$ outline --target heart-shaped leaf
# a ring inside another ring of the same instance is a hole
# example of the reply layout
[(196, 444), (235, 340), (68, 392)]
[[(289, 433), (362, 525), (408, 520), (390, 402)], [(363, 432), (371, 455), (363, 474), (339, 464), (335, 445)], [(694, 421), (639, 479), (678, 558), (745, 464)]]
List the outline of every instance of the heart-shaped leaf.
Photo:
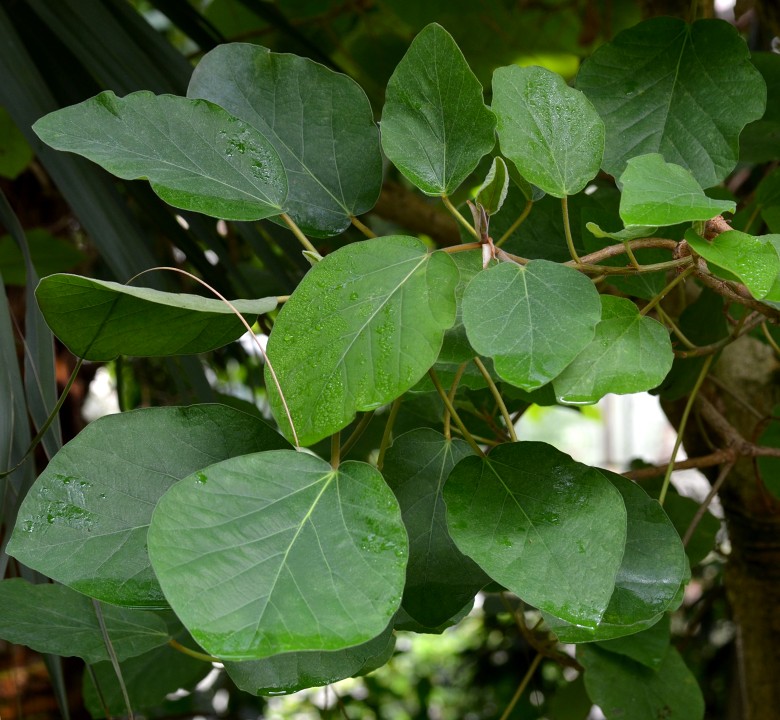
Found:
[(721, 20), (700, 20), (690, 25), (680, 19), (657, 16), (618, 34), (612, 42), (602, 45), (582, 66), (576, 84), (594, 104), (606, 126), (607, 138), (603, 169), (618, 178), (632, 157), (649, 153), (661, 153), (666, 161), (686, 167), (702, 187), (710, 187), (721, 181), (734, 167), (738, 158), (738, 140), (740, 132), (747, 123), (761, 117), (764, 111), (766, 86), (760, 74), (750, 63), (748, 47), (732, 25)]
[(480, 159), (492, 149), (495, 143), (495, 116), (484, 104), (482, 88), (450, 34), (434, 22), (422, 30), (414, 40), (388, 82), (381, 124), (381, 141), (385, 154), (412, 183), (429, 195), (451, 194), (476, 167)]
[(559, 198), (578, 193), (598, 173), (604, 150), (604, 125), (595, 109), (583, 93), (566, 85), (561, 76), (543, 68), (511, 66), (497, 69), (493, 77), (493, 108), (498, 120), (497, 127), (502, 153), (514, 163), (523, 177), (547, 193)]
[(668, 333), (664, 327), (654, 319), (641, 315), (635, 305), (627, 299), (601, 295), (602, 321), (597, 325), (594, 339), (552, 383), (559, 402), (566, 404), (592, 404), (608, 393), (627, 394), (648, 390), (660, 384), (670, 370), (674, 357)]
[(213, 655), (228, 660), (260, 659), (287, 652), (340, 650), (370, 641), (383, 631), (400, 604), (407, 560), (408, 542), (397, 501), (377, 470), (368, 464), (345, 462), (336, 471), (322, 460), (306, 453), (281, 450), (241, 456), (215, 464), (175, 484), (161, 499), (153, 515), (148, 542), (151, 561), (167, 599), (195, 640)]
[(290, 448), (284, 438), (259, 419), (223, 405), (198, 405), (190, 407), (147, 408), (100, 418), (90, 424), (59, 451), (33, 485), (20, 508), (15, 529), (7, 548), (9, 553), (27, 565), (80, 592), (113, 604), (140, 607), (164, 607), (168, 606), (152, 570), (146, 549), (147, 531), (155, 504), (172, 483), (220, 460), (257, 451)]
[(231, 43), (218, 46), (203, 57), (195, 68), (187, 93), (189, 98), (203, 98), (217, 104), (261, 133), (277, 150), (289, 179), (289, 191), (284, 208), (305, 233), (320, 237), (338, 234), (349, 226), (351, 216), (368, 212), (376, 203), (382, 183), (382, 166), (378, 131), (369, 102), (362, 88), (352, 79), (305, 58), (290, 54), (275, 53), (254, 44)]
[(473, 559), (495, 580), (532, 605), (580, 626), (596, 628), (608, 606), (623, 554), (626, 538), (626, 511), (620, 492), (597, 470), (575, 462), (568, 456), (543, 443), (523, 442), (497, 446), (486, 458), (468, 457), (460, 461), (451, 473), (444, 490), (450, 534), (459, 548)]
[(275, 149), (259, 131), (210, 102), (141, 91), (119, 98), (113, 92), (107, 91), (81, 103), (55, 111), (36, 122), (33, 129), (43, 141), (54, 148), (82, 155), (123, 179), (147, 178), (155, 192), (165, 201), (174, 207), (232, 220), (255, 220), (281, 214), (287, 194), (287, 179), (283, 165)]
[[(87, 597), (64, 586), (50, 583), (35, 585), (18, 578), (0, 581), (0, 639), (27, 646), (39, 652), (65, 656), (77, 656), (90, 663), (110, 660), (93, 602)], [(167, 643), (170, 638), (165, 622), (157, 615), (151, 612), (119, 608), (104, 604), (101, 608), (106, 628), (117, 656), (120, 660), (142, 654)]]
[(533, 260), (524, 266), (507, 262), (491, 267), (475, 276), (465, 291), (463, 299), (463, 321), (471, 344), (478, 353), (492, 357), (498, 374), (507, 382), (528, 391), (541, 387), (558, 375), (592, 340), (602, 312), (598, 292), (587, 277), (572, 268), (544, 260)]
[[(109, 281), (96, 280), (76, 275), (56, 274), (42, 279), (36, 290), (36, 297), (47, 324), (62, 342), (76, 355), (88, 360), (111, 360), (120, 355), (147, 356), (163, 356), (202, 353), (225, 345), (241, 336), (247, 329), (229, 306), (221, 301), (193, 295), (162, 292), (154, 289), (132, 287)], [(277, 306), (277, 299), (273, 297), (256, 300), (235, 300), (230, 302), (252, 324), (258, 315), (269, 312)]]
[(663, 156), (657, 152), (633, 158), (629, 161), (620, 179), (623, 187), (620, 203), (620, 215), (627, 227), (642, 226), (642, 231), (646, 230), (645, 226), (667, 226), (685, 222), (710, 219), (723, 212), (734, 212), (736, 205), (733, 201), (711, 199), (707, 196), (689, 171), (679, 165), (665, 162)]
[[(359, 411), (367, 411), (388, 403), (415, 385), (435, 362), (441, 349), (444, 331), (455, 322), (454, 291), (458, 281), (458, 271), (449, 256), (441, 252), (428, 253), (421, 240), (403, 236), (391, 236), (350, 244), (325, 257), (310, 270), (278, 315), (267, 349), (296, 429), (299, 444), (309, 445), (345, 427)], [(266, 376), (269, 397), (275, 417), (288, 437), (292, 437), (285, 410), (267, 369)]]

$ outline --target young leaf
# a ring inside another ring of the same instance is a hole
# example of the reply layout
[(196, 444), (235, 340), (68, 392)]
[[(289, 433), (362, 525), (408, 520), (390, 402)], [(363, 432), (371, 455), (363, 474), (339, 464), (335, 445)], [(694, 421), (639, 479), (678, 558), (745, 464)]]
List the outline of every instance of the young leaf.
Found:
[(364, 643), (381, 634), (400, 604), (409, 545), (396, 500), (377, 470), (366, 464), (348, 461), (335, 470), (322, 460), (306, 453), (281, 450), (241, 456), (215, 464), (177, 483), (163, 496), (154, 512), (148, 538), (150, 559), (168, 601), (193, 636), (209, 653), (228, 660), (260, 659), (287, 652), (339, 650)]
[[(118, 355), (147, 356), (183, 355), (205, 352), (225, 345), (241, 336), (246, 330), (231, 308), (219, 300), (192, 295), (162, 292), (157, 290), (130, 286), (73, 275), (57, 274), (42, 279), (36, 291), (36, 297), (47, 324), (72, 353), (85, 359), (105, 361), (115, 359)], [(250, 324), (261, 314), (269, 312), (277, 306), (276, 297), (253, 300), (235, 300), (231, 302)]]
[(562, 77), (543, 68), (511, 66), (497, 69), (493, 77), (493, 108), (498, 120), (497, 127), (502, 153), (513, 162), (524, 178), (549, 194), (558, 198), (579, 193), (598, 172), (604, 151), (604, 125), (595, 109), (581, 92), (567, 86)]
[[(722, 232), (711, 241), (707, 241), (691, 229), (686, 232), (685, 239), (693, 250), (707, 261), (737, 276), (747, 287), (755, 298), (773, 301), (780, 301), (780, 292), (773, 290), (780, 274), (780, 258), (773, 244), (761, 238), (734, 230)], [(717, 275), (717, 267), (712, 270)]]
[(592, 701), (599, 705), (608, 720), (617, 720), (621, 718), (678, 718), (688, 720), (701, 720), (704, 716), (704, 700), (695, 678), (675, 649), (669, 646), (659, 668), (653, 670), (623, 655), (612, 653), (593, 645), (580, 645), (577, 652), (577, 658), (585, 669), (584, 677), (587, 690)]
[[(51, 583), (35, 585), (18, 578), (0, 581), (0, 639), (27, 646), (39, 652), (65, 656), (78, 656), (90, 663), (110, 660), (92, 600), (64, 586)], [(103, 605), (102, 610), (106, 627), (117, 657), (121, 660), (137, 655), (166, 644), (170, 637), (165, 622), (155, 613)]]
[(175, 207), (230, 220), (257, 220), (282, 213), (287, 192), (287, 178), (279, 156), (267, 139), (254, 128), (230, 115), (223, 109), (209, 102), (141, 91), (119, 98), (109, 90), (81, 103), (51, 113), (36, 122), (33, 129), (43, 141), (52, 147), (82, 155), (123, 179), (147, 178), (155, 192), (165, 201)]
[(378, 131), (367, 96), (355, 81), (308, 59), (289, 54), (274, 53), (253, 44), (230, 43), (218, 46), (203, 57), (195, 68), (187, 92), (189, 98), (203, 98), (215, 103), (262, 133), (278, 152), (289, 179), (289, 192), (284, 207), (304, 232), (319, 237), (338, 234), (350, 225), (350, 216), (365, 213), (376, 204), (382, 181), (382, 165)]
[(558, 375), (591, 341), (601, 316), (599, 294), (589, 279), (572, 268), (544, 260), (534, 260), (523, 266), (513, 263), (501, 263), (478, 274), (467, 287), (463, 299), (463, 321), (471, 344), (478, 353), (494, 358), (496, 372), (507, 382), (528, 391), (541, 387)]
[(384, 459), (383, 473), (400, 504), (403, 519), (410, 539), (409, 560), (402, 604), (404, 610), (421, 625), (427, 628), (437, 628), (458, 612), (490, 580), (474, 562), (459, 551), (448, 532), (442, 489), (450, 472), (460, 459), (473, 453), (463, 440), (448, 440), (432, 428), (421, 428), (399, 436), (388, 450)]
[(476, 196), (477, 202), (482, 205), (488, 215), (492, 215), (498, 212), (501, 208), (507, 195), (509, 183), (509, 174), (506, 164), (502, 158), (496, 157), (493, 161), (486, 177), (479, 189)]
[(412, 183), (429, 195), (449, 194), (458, 188), (479, 162), (494, 147), (495, 116), (485, 105), (481, 85), (471, 70), (456, 43), (445, 29), (435, 23), (427, 26), (416, 37), (388, 82), (381, 124), (381, 141), (385, 154)]
[(566, 404), (592, 404), (608, 393), (627, 394), (649, 390), (663, 381), (671, 367), (674, 355), (668, 333), (664, 327), (654, 319), (640, 315), (636, 306), (626, 299), (601, 295), (602, 319), (597, 326), (594, 339), (552, 383), (559, 402)]
[(473, 559), (493, 578), (530, 604), (577, 625), (595, 628), (607, 608), (624, 551), (626, 536), (626, 512), (620, 492), (597, 470), (575, 462), (568, 456), (545, 444), (529, 441), (497, 446), (487, 458), (467, 457), (459, 462), (449, 476), (444, 491), (450, 534), (459, 548)]
[(281, 436), (257, 418), (222, 405), (199, 405), (190, 407), (147, 408), (101, 418), (91, 423), (59, 451), (36, 481), (21, 506), (7, 551), (21, 562), (78, 591), (113, 604), (137, 607), (164, 607), (168, 606), (150, 566), (146, 546), (147, 530), (155, 504), (172, 483), (217, 461), (248, 453), (290, 447)]
[(623, 242), (638, 238), (647, 237), (652, 236), (658, 228), (654, 226), (631, 225), (626, 227), (621, 230), (612, 232), (606, 231), (601, 228), (594, 222), (586, 222), (586, 229), (597, 238), (604, 239), (613, 239)]
[[(421, 240), (403, 236), (391, 236), (350, 244), (332, 253), (312, 268), (280, 311), (268, 343), (268, 354), (278, 377), (301, 444), (309, 445), (345, 427), (359, 411), (368, 411), (391, 401), (416, 384), (438, 358), (445, 329), (453, 325), (455, 318), (454, 290), (459, 278), (450, 256), (440, 252), (428, 253)], [(291, 437), (282, 402), (266, 369), (266, 384), (272, 409), (284, 432)]]
[(257, 695), (277, 695), (283, 693), (292, 693), (303, 689), (326, 685), (357, 674), (368, 660), (382, 652), (393, 638), (392, 623), (381, 634), (369, 641), (353, 647), (327, 652), (298, 652), (281, 654), (259, 660), (240, 662), (225, 662), (225, 670), (239, 689)]
[(738, 138), (743, 126), (764, 114), (766, 86), (759, 72), (750, 64), (748, 47), (733, 26), (721, 20), (700, 20), (690, 25), (679, 19), (658, 16), (617, 34), (612, 42), (602, 45), (582, 66), (576, 84), (594, 104), (606, 126), (607, 140), (603, 169), (617, 178), (622, 174), (630, 158), (648, 153), (661, 153), (666, 160), (687, 168), (702, 187), (710, 187), (721, 181), (734, 167), (738, 158)]
[(597, 627), (587, 628), (564, 624), (548, 617), (549, 624), (561, 642), (572, 643), (611, 639), (633, 634), (655, 625), (673, 602), (687, 571), (685, 552), (676, 529), (656, 500), (650, 498), (644, 490), (631, 480), (605, 470), (600, 470), (603, 476), (612, 483), (622, 495), (628, 517), (625, 550), (615, 581), (614, 589), (608, 605)]
[(706, 196), (700, 186), (689, 171), (679, 165), (665, 162), (663, 156), (657, 152), (633, 158), (629, 161), (620, 179), (623, 187), (620, 203), (620, 215), (626, 226), (667, 226), (690, 221), (710, 219), (724, 212), (734, 212), (736, 205), (733, 201), (711, 199)]

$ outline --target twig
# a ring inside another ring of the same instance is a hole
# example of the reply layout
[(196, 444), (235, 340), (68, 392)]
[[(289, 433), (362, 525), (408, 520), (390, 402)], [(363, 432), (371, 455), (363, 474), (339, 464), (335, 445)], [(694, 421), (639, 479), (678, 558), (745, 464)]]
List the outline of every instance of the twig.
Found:
[(493, 379), (485, 366), (479, 357), (474, 357), (473, 361), (486, 381), (491, 392), (496, 402), (504, 420), (509, 435), (512, 442), (517, 442), (518, 439), (516, 433), (515, 428), (505, 403)]
[[(460, 381), (466, 369), (468, 362), (466, 361), (459, 366), (456, 372), (451, 386), (448, 395), (451, 404), (453, 403)], [(451, 437), (451, 419), (452, 415), (445, 406), (445, 410), (443, 420), (443, 435), (448, 441)]]
[(507, 720), (510, 716), (515, 706), (519, 700), (537, 669), (543, 657), (542, 654), (537, 654), (520, 683), (514, 695), (510, 701), (500, 719), (501, 720)]
[(515, 220), (501, 237), (495, 244), (496, 247), (501, 247), (526, 219), (530, 212), (533, 206), (533, 201), (528, 200), (520, 216)]
[(128, 720), (134, 720), (134, 715), (126, 686), (124, 680), (120, 664), (108, 632), (100, 604), (98, 600), (92, 599), (93, 606), (104, 642), (108, 654), (119, 684), (128, 715)]
[(464, 438), (470, 445), (478, 456), (485, 457), (484, 453), (473, 437), (463, 423), (449, 398), (447, 393), (442, 386), (435, 371), (431, 368), (429, 371), (429, 375), (447, 410), (450, 414), (455, 423), (462, 433)]
[[(674, 462), (673, 471), (691, 469), (697, 469), (715, 466), (726, 462), (733, 461), (736, 454), (731, 450), (721, 449), (707, 455)], [(662, 465), (647, 467), (629, 471), (622, 473), (624, 477), (634, 480), (641, 481), (662, 475), (668, 470), (669, 462)]]
[(456, 208), (449, 199), (448, 196), (443, 194), (441, 197), (443, 203), (456, 220), (474, 237), (479, 241), (480, 237), (475, 229)]
[(342, 457), (346, 457), (349, 452), (358, 441), (373, 418), (375, 412), (373, 409), (372, 411), (364, 413), (353, 431), (347, 440), (343, 444), (341, 448), (341, 453)]
[(393, 402), (386, 422), (382, 438), (380, 444), (379, 452), (377, 462), (377, 469), (382, 470), (385, 454), (391, 440), (393, 427), (401, 405), (401, 398), (399, 397)]
[(688, 527), (682, 539), (683, 544), (686, 548), (696, 528), (706, 512), (710, 504), (724, 483), (733, 467), (734, 462), (724, 464), (716, 480), (713, 484), (710, 491), (697, 510)]
[(350, 216), (350, 220), (353, 226), (354, 226), (364, 234), (369, 239), (378, 237), (375, 233), (367, 226), (355, 216)]

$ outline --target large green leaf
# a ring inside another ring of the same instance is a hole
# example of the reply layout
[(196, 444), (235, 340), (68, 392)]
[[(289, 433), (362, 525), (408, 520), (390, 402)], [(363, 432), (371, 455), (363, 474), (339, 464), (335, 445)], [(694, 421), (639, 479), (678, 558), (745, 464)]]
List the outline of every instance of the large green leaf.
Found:
[(257, 45), (234, 43), (219, 46), (204, 56), (195, 69), (187, 93), (190, 98), (203, 98), (215, 103), (262, 133), (277, 150), (289, 178), (289, 191), (284, 207), (304, 232), (317, 236), (329, 236), (343, 231), (350, 223), (350, 216), (362, 214), (373, 207), (379, 195), (382, 181), (382, 166), (378, 131), (367, 96), (355, 81), (306, 58), (271, 52)]
[(395, 439), (384, 458), (383, 473), (398, 500), (410, 541), (407, 575), (402, 604), (405, 611), (424, 628), (437, 628), (445, 623), (476, 595), (490, 580), (474, 562), (459, 551), (448, 532), (442, 489), (450, 472), (460, 459), (473, 453), (463, 440), (448, 440), (432, 428), (422, 428), (404, 434)]
[(674, 357), (668, 333), (664, 327), (654, 319), (640, 315), (636, 306), (628, 300), (611, 296), (601, 296), (602, 310), (602, 321), (597, 325), (594, 339), (552, 383), (559, 401), (565, 404), (592, 404), (608, 393), (627, 394), (649, 390), (661, 383), (669, 371)]
[(707, 196), (689, 171), (679, 165), (665, 162), (661, 154), (651, 153), (630, 159), (620, 179), (623, 187), (620, 203), (620, 215), (627, 227), (641, 226), (640, 232), (646, 235), (649, 226), (667, 226), (685, 222), (710, 219), (723, 212), (734, 212), (736, 205), (733, 201), (711, 199)]
[(762, 75), (767, 87), (767, 97), (766, 110), (760, 119), (748, 124), (740, 135), (740, 161), (754, 163), (765, 163), (780, 158), (780, 56), (774, 52), (762, 52), (753, 50), (751, 54), (751, 62)]
[(87, 595), (119, 605), (146, 607), (166, 607), (166, 603), (150, 565), (146, 547), (147, 530), (155, 504), (172, 483), (220, 460), (252, 452), (290, 447), (282, 437), (259, 419), (223, 405), (198, 405), (190, 407), (147, 408), (101, 418), (88, 425), (53, 458), (23, 501), (14, 533), (8, 547), (9, 553), (27, 565)]
[(721, 20), (700, 20), (690, 25), (679, 19), (659, 16), (619, 33), (613, 41), (601, 46), (584, 64), (577, 78), (577, 87), (584, 92), (595, 106), (606, 125), (607, 137), (603, 168), (617, 178), (622, 174), (629, 158), (659, 151), (667, 161), (686, 167), (702, 187), (710, 187), (721, 181), (734, 167), (738, 158), (738, 138), (743, 126), (764, 114), (766, 86), (759, 72), (750, 64), (748, 47), (733, 26)]
[(591, 341), (601, 316), (601, 306), (598, 292), (588, 278), (572, 268), (544, 260), (534, 260), (523, 266), (511, 262), (501, 263), (478, 274), (467, 287), (463, 299), (463, 321), (471, 344), (478, 353), (492, 357), (498, 374), (505, 380), (527, 391), (541, 387), (558, 375)]
[[(780, 287), (774, 288), (780, 274), (780, 258), (773, 244), (764, 239), (734, 230), (727, 231), (719, 234), (711, 241), (707, 241), (692, 230), (688, 230), (685, 235), (685, 239), (693, 250), (707, 261), (737, 276), (757, 299), (764, 299), (772, 301), (780, 301)], [(713, 271), (717, 276), (718, 270), (714, 267)]]
[(275, 149), (259, 131), (210, 102), (140, 91), (120, 98), (108, 90), (81, 103), (54, 112), (37, 121), (33, 128), (40, 138), (50, 146), (84, 156), (122, 179), (147, 178), (155, 192), (164, 200), (174, 207), (232, 220), (254, 220), (281, 214), (287, 193), (287, 180), (284, 168)]
[(211, 466), (175, 484), (161, 499), (153, 515), (148, 541), (151, 560), (167, 599), (195, 639), (210, 653), (226, 660), (260, 659), (285, 652), (337, 650), (365, 643), (382, 632), (400, 604), (409, 545), (396, 499), (376, 469), (364, 463), (346, 462), (335, 471), (326, 462), (307, 453), (279, 450), (237, 457)]
[[(347, 245), (316, 263), (281, 309), (268, 343), (268, 355), (279, 380), (301, 445), (309, 445), (346, 426), (358, 411), (368, 411), (393, 400), (414, 385), (436, 361), (445, 331), (455, 320), (454, 290), (459, 276), (451, 259), (443, 252), (428, 253), (421, 240), (403, 236), (389, 236)], [(275, 417), (286, 434), (292, 437), (282, 403), (267, 369), (266, 383)]]
[(451, 473), (444, 490), (450, 534), (460, 549), (475, 560), (490, 576), (527, 602), (574, 624), (593, 628), (598, 625), (610, 601), (626, 540), (626, 511), (620, 492), (597, 470), (575, 462), (568, 456), (543, 443), (523, 442), (497, 446), (487, 458), (468, 457), (460, 461)]
[[(25, 580), (16, 578), (0, 581), (0, 638), (9, 642), (27, 646), (39, 652), (65, 656), (79, 656), (89, 663), (110, 660), (93, 602), (89, 598), (62, 585), (48, 584), (33, 585)], [(103, 605), (101, 608), (108, 634), (118, 658), (123, 659), (144, 653), (167, 643), (170, 637), (165, 622), (155, 613)]]
[(604, 124), (589, 100), (578, 90), (568, 87), (561, 76), (543, 68), (511, 66), (497, 69), (493, 77), (493, 109), (499, 119), (497, 127), (502, 153), (512, 161), (525, 179), (556, 198), (578, 193), (598, 173), (604, 151)]
[(226, 662), (225, 667), (228, 674), (239, 689), (258, 695), (273, 695), (296, 692), (303, 689), (329, 684), (357, 674), (369, 659), (381, 653), (386, 647), (393, 636), (392, 625), (388, 625), (384, 632), (368, 642), (341, 650), (326, 652), (321, 651), (286, 653), (258, 660), (241, 662)]
[(660, 669), (670, 644), (670, 614), (666, 613), (662, 619), (651, 627), (639, 633), (630, 636), (599, 642), (598, 646), (610, 652), (626, 656), (654, 670)]
[(451, 194), (476, 167), (480, 159), (494, 147), (495, 116), (484, 104), (482, 88), (450, 34), (439, 25), (434, 23), (424, 28), (416, 37), (389, 80), (381, 123), (381, 140), (385, 154), (412, 183), (429, 195)]
[(585, 669), (585, 684), (591, 700), (601, 708), (608, 720), (667, 718), (671, 720), (701, 720), (704, 716), (704, 700), (695, 678), (675, 649), (669, 646), (658, 670), (653, 670), (621, 654), (612, 653), (593, 645), (578, 646), (577, 658)]
[[(220, 347), (238, 338), (246, 331), (244, 325), (228, 305), (218, 300), (185, 294), (169, 293), (74, 275), (56, 274), (42, 279), (36, 291), (36, 298), (48, 325), (72, 353), (88, 360), (111, 360), (120, 355), (159, 356), (201, 353)], [(258, 314), (267, 313), (276, 307), (278, 300), (274, 297), (255, 300), (233, 300), (232, 304), (252, 324)]]
[(654, 625), (673, 602), (687, 571), (685, 552), (676, 529), (660, 505), (635, 483), (617, 474), (602, 470), (602, 474), (613, 484), (622, 495), (628, 518), (625, 550), (609, 604), (596, 628), (585, 628), (556, 622), (554, 618), (548, 618), (549, 623), (561, 642), (571, 643), (610, 639), (633, 634)]

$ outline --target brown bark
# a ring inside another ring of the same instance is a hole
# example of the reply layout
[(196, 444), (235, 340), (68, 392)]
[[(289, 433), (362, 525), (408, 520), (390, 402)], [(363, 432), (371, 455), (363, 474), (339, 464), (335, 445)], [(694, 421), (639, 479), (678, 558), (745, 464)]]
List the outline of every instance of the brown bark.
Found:
[[(771, 496), (756, 473), (753, 458), (744, 457), (735, 464), (720, 492), (731, 548), (726, 568), (724, 582), (737, 631), (737, 654), (738, 676), (733, 686), (738, 689), (740, 697), (735, 704), (741, 710), (734, 716), (744, 720), (777, 720), (780, 704), (780, 553), (780, 502)], [(780, 399), (780, 388), (776, 380), (778, 364), (770, 348), (753, 338), (743, 337), (724, 351), (714, 370), (727, 392), (711, 387), (703, 391), (712, 405), (744, 439), (754, 440), (760, 429), (760, 415), (769, 416)], [(700, 414), (699, 422), (690, 422), (684, 440), (690, 455), (711, 453), (711, 442), (728, 443), (722, 428), (716, 423), (707, 423)], [(679, 419), (680, 406), (665, 408), (673, 421)]]

